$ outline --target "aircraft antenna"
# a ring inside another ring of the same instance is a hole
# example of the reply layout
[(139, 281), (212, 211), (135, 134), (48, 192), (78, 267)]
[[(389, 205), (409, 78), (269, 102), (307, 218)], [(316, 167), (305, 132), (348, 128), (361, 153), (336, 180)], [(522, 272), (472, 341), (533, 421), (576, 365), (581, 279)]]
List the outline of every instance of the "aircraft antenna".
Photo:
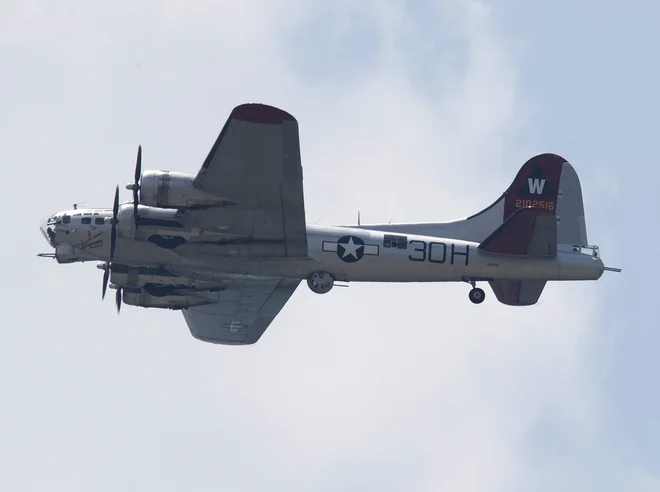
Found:
[(358, 226), (360, 226), (361, 225), (360, 212), (358, 209), (357, 218)]

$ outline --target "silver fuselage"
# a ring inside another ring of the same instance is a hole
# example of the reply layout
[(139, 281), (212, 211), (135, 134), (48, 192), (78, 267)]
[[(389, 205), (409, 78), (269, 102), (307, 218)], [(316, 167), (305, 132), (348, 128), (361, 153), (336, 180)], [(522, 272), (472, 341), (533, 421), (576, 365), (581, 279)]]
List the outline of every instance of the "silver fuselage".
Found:
[[(529, 257), (488, 253), (480, 250), (476, 242), (430, 236), (398, 233), (398, 243), (391, 240), (391, 233), (359, 227), (307, 225), (308, 254), (306, 258), (274, 257), (254, 257), (250, 240), (228, 240), (203, 243), (192, 241), (172, 249), (164, 249), (148, 241), (118, 236), (114, 263), (138, 266), (154, 266), (173, 268), (211, 278), (216, 274), (231, 274), (298, 278), (302, 279), (317, 271), (328, 271), (339, 281), (382, 282), (445, 282), (460, 281), (468, 278), (474, 280), (596, 280), (603, 274), (604, 265), (598, 256), (584, 253), (570, 245), (558, 245), (557, 257)], [(58, 221), (62, 214), (52, 217), (49, 225), (45, 220), (41, 227), (43, 234), (56, 251), (56, 258), (63, 263), (90, 261), (107, 262), (110, 258), (110, 225), (108, 221), (112, 213), (108, 210), (88, 211), (91, 223), (72, 226)], [(365, 244), (348, 243), (344, 245), (347, 236)]]

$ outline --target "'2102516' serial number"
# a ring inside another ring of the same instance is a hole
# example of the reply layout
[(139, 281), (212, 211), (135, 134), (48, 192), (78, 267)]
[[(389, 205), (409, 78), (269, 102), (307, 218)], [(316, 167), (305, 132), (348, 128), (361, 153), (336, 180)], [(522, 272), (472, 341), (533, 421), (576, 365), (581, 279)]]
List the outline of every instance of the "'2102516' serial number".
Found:
[(515, 208), (529, 208), (527, 207), (538, 208), (553, 211), (555, 210), (555, 202), (551, 201), (542, 200), (522, 199), (517, 199), (515, 203)]

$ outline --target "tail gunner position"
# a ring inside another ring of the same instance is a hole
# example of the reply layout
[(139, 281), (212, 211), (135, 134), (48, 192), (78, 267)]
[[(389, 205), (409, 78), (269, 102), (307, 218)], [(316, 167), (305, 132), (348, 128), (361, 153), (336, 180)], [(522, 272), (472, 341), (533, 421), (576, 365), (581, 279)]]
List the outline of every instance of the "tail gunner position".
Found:
[(572, 165), (556, 154), (540, 154), (526, 161), (507, 190), (491, 205), (473, 216), (449, 222), (332, 226), (306, 225), (297, 119), (281, 109), (261, 104), (244, 104), (234, 108), (196, 176), (167, 171), (141, 171), (141, 147), (138, 151), (134, 182), (126, 186), (133, 192), (133, 201), (120, 204), (117, 187), (112, 209), (76, 209), (54, 214), (41, 224), (41, 232), (56, 252), (43, 254), (63, 263), (97, 261), (104, 272), (102, 296), (108, 285), (116, 291), (117, 311), (122, 304), (181, 310), (193, 336), (203, 341), (234, 345), (255, 344), (303, 279), (314, 293), (328, 293), (339, 282), (465, 282), (472, 286), (468, 296), (475, 305), (484, 301), (485, 293), (476, 283), (489, 283), (498, 301), (511, 306), (535, 305), (548, 281), (598, 280), (605, 270), (621, 271), (603, 266), (597, 247), (588, 244), (580, 181)]

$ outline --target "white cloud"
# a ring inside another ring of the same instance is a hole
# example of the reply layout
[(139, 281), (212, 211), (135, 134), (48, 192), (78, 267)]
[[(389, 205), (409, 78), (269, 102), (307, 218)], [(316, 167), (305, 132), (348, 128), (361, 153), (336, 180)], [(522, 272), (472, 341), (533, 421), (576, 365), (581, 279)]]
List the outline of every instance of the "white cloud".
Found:
[[(466, 285), (355, 285), (321, 297), (302, 286), (257, 346), (245, 348), (216, 347), (193, 340), (178, 314), (125, 308), (117, 321), (109, 303), (97, 305), (102, 274), (91, 266), (61, 266), (37, 260), (23, 278), (27, 286), (7, 293), (16, 304), (2, 315), (5, 326), (23, 327), (9, 333), (2, 364), (9, 393), (0, 463), (12, 489), (108, 490), (142, 488), (212, 490), (317, 490), (322, 489), (509, 490), (523, 475), (541, 469), (527, 458), (528, 432), (542, 417), (580, 436), (601, 432), (598, 395), (592, 391), (592, 369), (582, 361), (591, 341), (596, 304), (591, 285), (548, 286), (539, 307), (515, 310), (497, 304), (493, 295), (477, 309), (468, 302)], [(130, 181), (135, 143), (145, 144), (145, 166), (195, 172), (233, 105), (246, 100), (264, 100), (290, 110), (300, 120), (308, 218), (326, 223), (352, 222), (359, 207), (366, 222), (453, 219), (488, 205), (507, 185), (529, 154), (511, 141), (528, 113), (515, 84), (518, 68), (486, 8), (478, 2), (450, 3), (412, 15), (396, 2), (341, 1), (328, 10), (334, 35), (324, 48), (325, 63), (338, 67), (317, 84), (309, 82), (317, 44), (306, 42), (310, 24), (322, 28), (315, 9), (328, 8), (323, 2), (136, 2), (99, 6), (81, 2), (65, 11), (53, 4), (10, 3), (0, 53), (21, 78), (48, 66), (43, 78), (10, 85), (12, 128), (0, 123), (9, 157), (24, 164), (9, 171), (16, 182), (25, 182), (40, 165), (34, 200), (12, 225), (30, 238), (20, 262), (45, 246), (36, 229), (37, 217), (80, 197), (109, 203), (114, 182)], [(371, 29), (374, 52), (361, 52), (362, 67), (352, 65), (343, 38), (357, 18)], [(9, 201), (16, 202), (26, 188), (9, 189)], [(42, 287), (29, 298), (27, 285)], [(18, 260), (11, 275), (22, 275)]]

